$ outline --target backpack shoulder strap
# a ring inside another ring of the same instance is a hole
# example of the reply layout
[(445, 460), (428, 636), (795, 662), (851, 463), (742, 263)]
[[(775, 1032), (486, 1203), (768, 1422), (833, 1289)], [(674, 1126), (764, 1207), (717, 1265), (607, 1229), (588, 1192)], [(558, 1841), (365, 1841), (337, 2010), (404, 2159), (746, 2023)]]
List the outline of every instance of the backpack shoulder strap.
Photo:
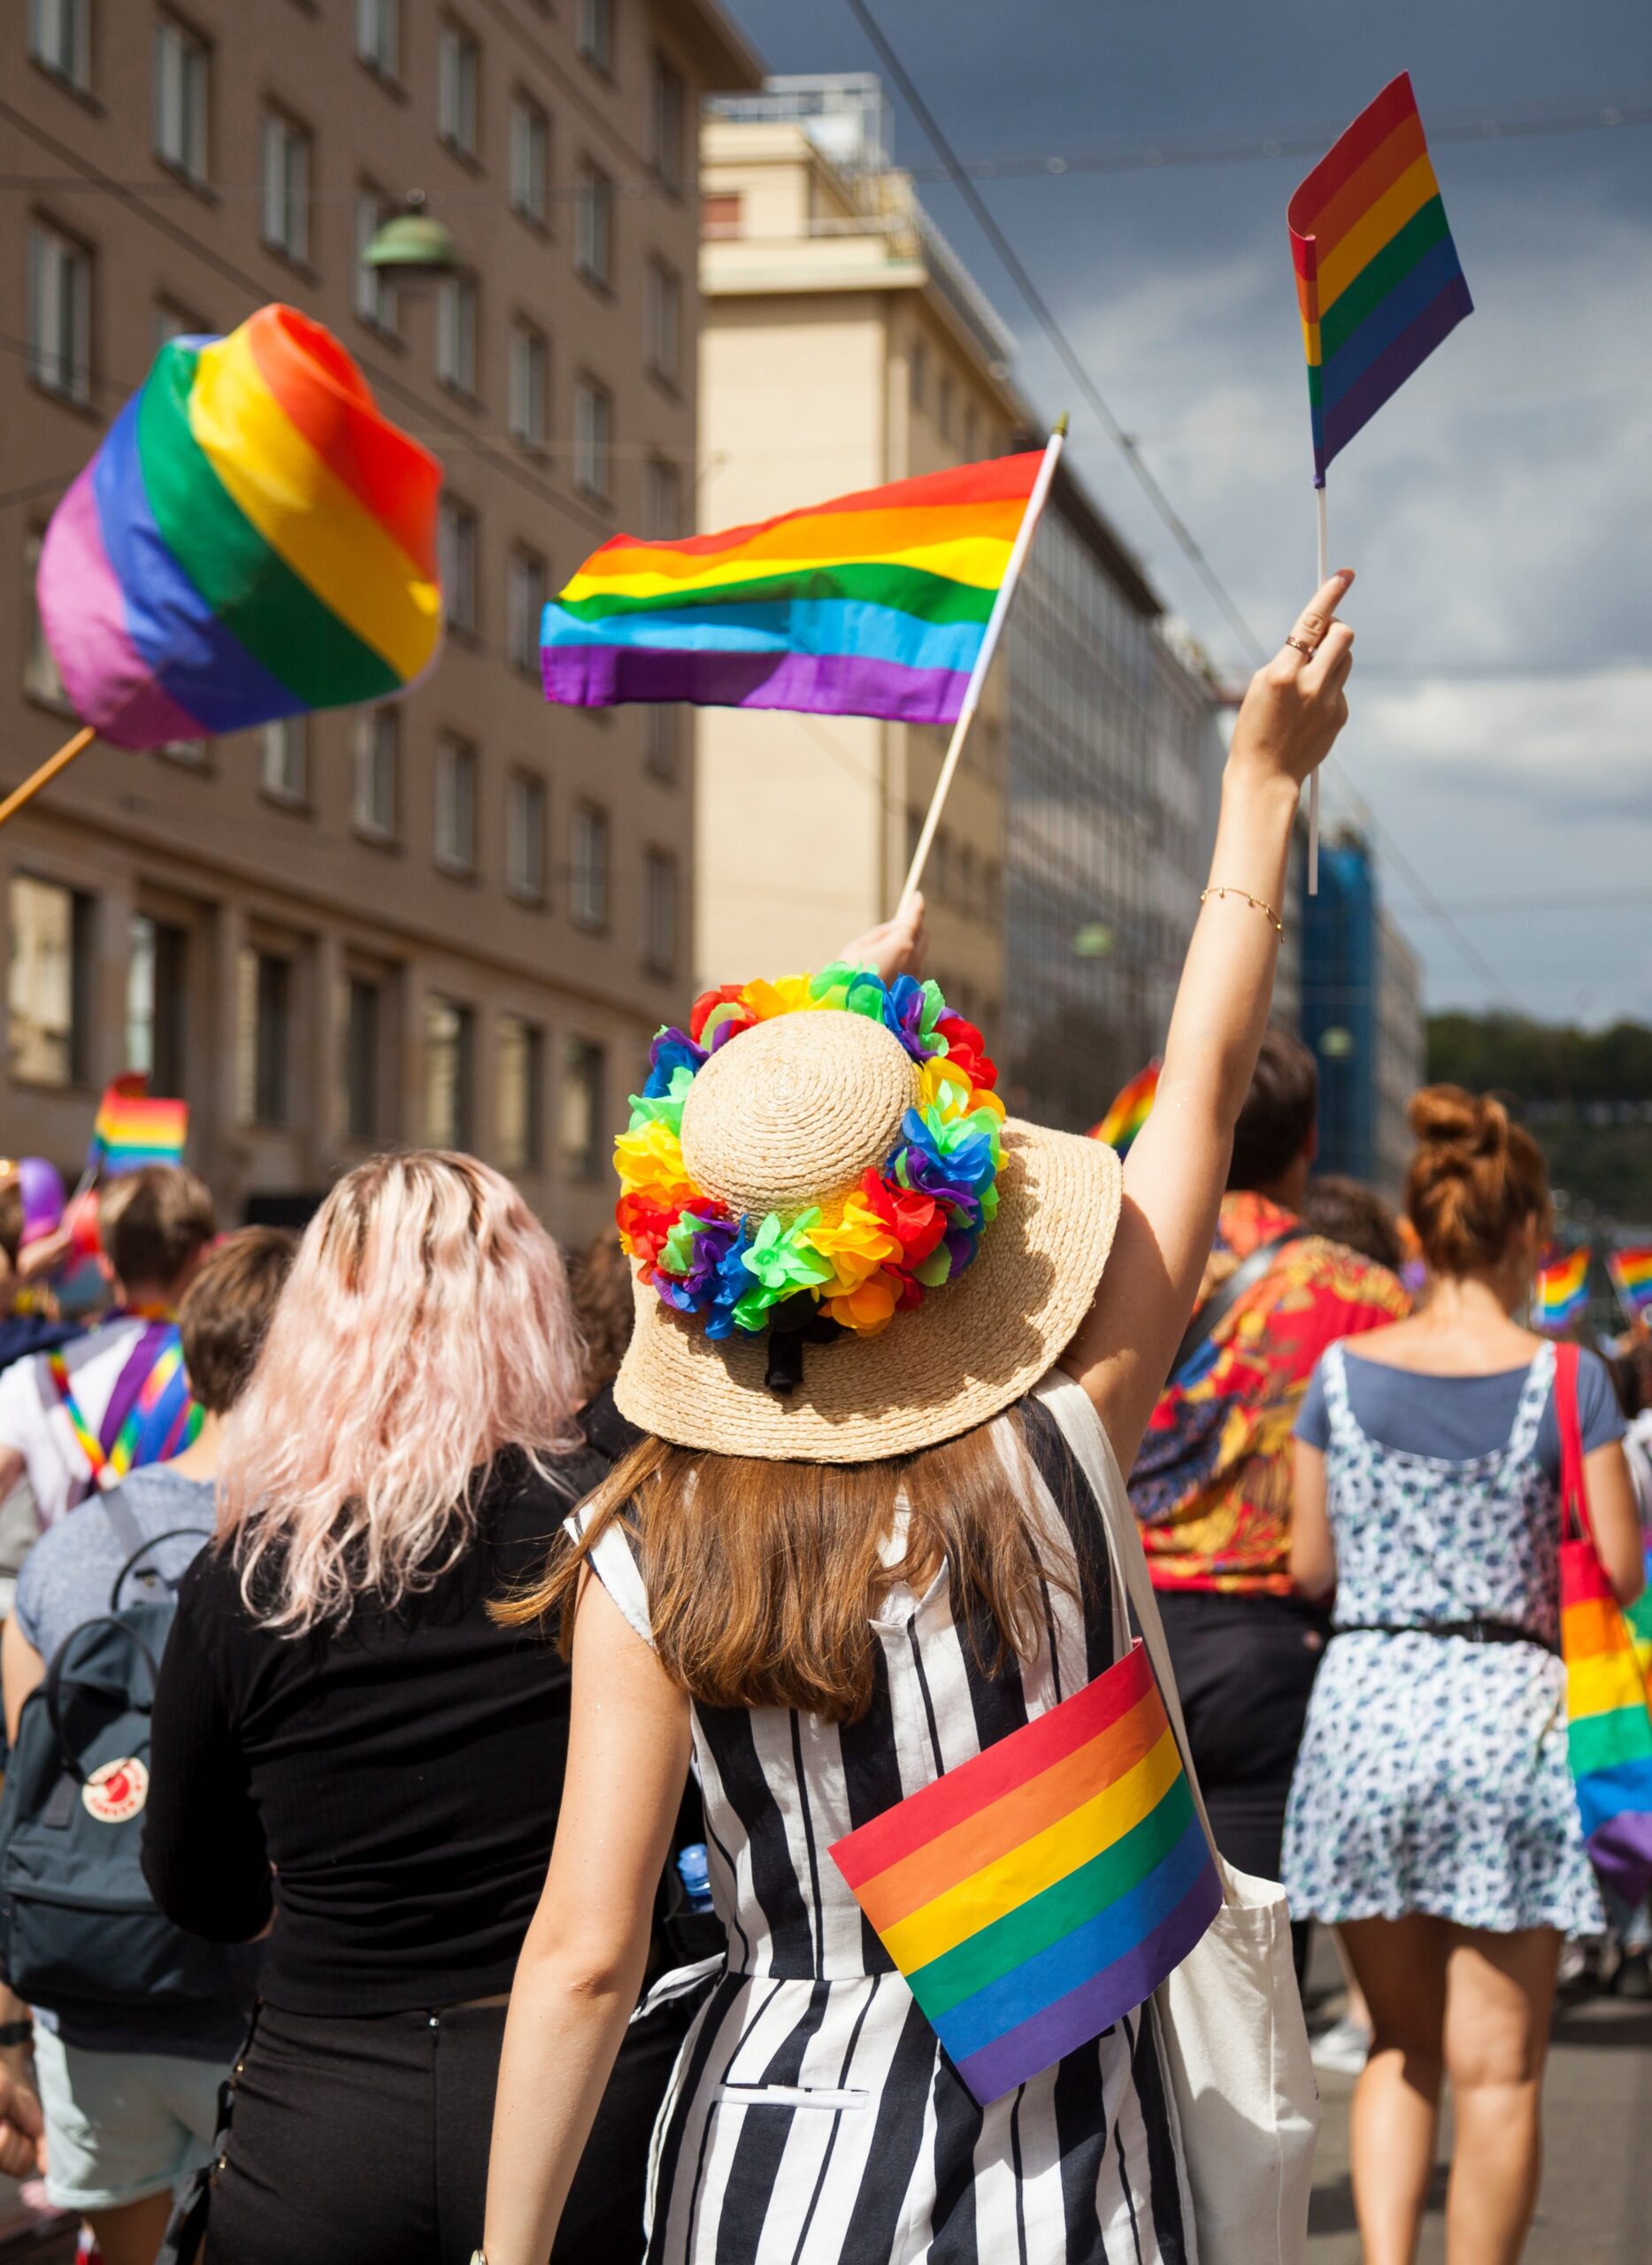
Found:
[(1289, 1244), (1302, 1239), (1310, 1232), (1299, 1222), (1295, 1222), (1256, 1247), (1214, 1290), (1193, 1315), (1173, 1359), (1168, 1381), (1175, 1382), (1208, 1342), (1218, 1326), (1245, 1294), (1264, 1278), (1282, 1250)]
[(119, 1485), (116, 1483), (104, 1489), (99, 1499), (101, 1507), (111, 1527), (123, 1557), (128, 1560), (142, 1553), (148, 1546), (147, 1539)]

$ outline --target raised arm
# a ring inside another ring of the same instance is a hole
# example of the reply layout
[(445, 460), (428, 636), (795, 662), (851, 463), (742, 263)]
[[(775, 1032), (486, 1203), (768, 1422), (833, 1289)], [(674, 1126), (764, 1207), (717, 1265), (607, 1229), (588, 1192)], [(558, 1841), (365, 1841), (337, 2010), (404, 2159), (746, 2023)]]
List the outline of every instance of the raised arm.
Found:
[(1190, 942), (1171, 1022), (1154, 1109), (1126, 1159), (1122, 1217), (1096, 1300), (1062, 1361), (1094, 1399), (1122, 1467), (1128, 1470), (1190, 1314), (1212, 1244), (1238, 1112), (1249, 1086), (1272, 998), (1291, 831), (1302, 784), (1326, 756), (1348, 714), (1343, 688), (1351, 664), (1353, 632), (1333, 617), (1354, 577), (1339, 572), (1318, 592), (1278, 655), (1253, 676), (1236, 720), (1225, 774), (1210, 884)]

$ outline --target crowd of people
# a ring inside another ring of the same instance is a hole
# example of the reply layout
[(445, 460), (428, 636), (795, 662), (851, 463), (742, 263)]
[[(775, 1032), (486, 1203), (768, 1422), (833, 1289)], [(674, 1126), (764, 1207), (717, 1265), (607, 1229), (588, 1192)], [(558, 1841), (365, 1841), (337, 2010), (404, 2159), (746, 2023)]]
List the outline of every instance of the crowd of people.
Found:
[[(1167, 1664), (1165, 1747), (1217, 1851), (1222, 1898), (1279, 1941), (1261, 1981), (1287, 2092), (1311, 1925), (1333, 1929), (1351, 1983), (1354, 2189), (1368, 2265), (1413, 2258), (1447, 2081), (1456, 2106), (1447, 2237), (1454, 2265), (1513, 2265), (1534, 2207), (1543, 2057), (1563, 1944), (1606, 1929), (1568, 1772), (1557, 1564), (1565, 1417), (1556, 1346), (1520, 1324), (1550, 1220), (1541, 1155), (1496, 1102), (1441, 1086), (1418, 1095), (1405, 1212), (1427, 1279), (1407, 1289), (1396, 1219), (1369, 1189), (1317, 1176), (1314, 1059), (1267, 1024), (1296, 795), (1341, 729), (1351, 652), (1340, 575), (1318, 594), (1238, 714), (1212, 866), (1167, 1037), (1156, 1108), (1128, 1153), (1002, 1117), (977, 1033), (920, 1003), (921, 902), (844, 952), (910, 1014), (787, 1012), (712, 1033), (735, 992), (661, 1040), (638, 1149), (685, 1179), (641, 1265), (636, 1211), (570, 1264), (508, 1180), (462, 1154), (386, 1155), (342, 1177), (304, 1232), (219, 1228), (209, 1191), (187, 1170), (151, 1165), (109, 1182), (99, 1204), (109, 1308), (93, 1327), (0, 1325), (1, 1679), (11, 1762), (0, 1825), (0, 2167), (87, 2221), (104, 2264), (505, 2265), (895, 2265), (920, 2257), (1183, 2265), (1302, 2254), (1266, 2130), (1311, 2131), (1312, 2099), (1195, 2100), (1186, 2003), (1161, 1989), (997, 2095), (966, 2078), (931, 2024), (935, 1975), (969, 1931), (926, 1900), (926, 1984), (831, 1853), (850, 1835), (1025, 1736), (1130, 1655), (1131, 1618)], [(1594, 1535), (1614, 1596), (1637, 1595), (1643, 1545), (1631, 1461), (1652, 1430), (1652, 1372), (1633, 1347), (1617, 1368), (1583, 1357), (1575, 1413)], [(127, 1872), (76, 1921), (30, 1904), (21, 1849), (71, 1824)], [(970, 1102), (888, 1189), (879, 1169), (952, 1063)], [(1274, 2177), (1274, 2246), (1231, 2246), (1236, 2196)], [(732, 1263), (771, 1294), (766, 1347), (713, 1277)], [(950, 1881), (1011, 1863), (1012, 1841), (957, 1840)], [(0, 1180), (0, 1253), (19, 1279), (21, 1207)], [(864, 1294), (883, 1261), (911, 1268), (892, 1315)], [(823, 1221), (834, 1262), (791, 1232)], [(835, 1320), (792, 1294), (827, 1283)]]

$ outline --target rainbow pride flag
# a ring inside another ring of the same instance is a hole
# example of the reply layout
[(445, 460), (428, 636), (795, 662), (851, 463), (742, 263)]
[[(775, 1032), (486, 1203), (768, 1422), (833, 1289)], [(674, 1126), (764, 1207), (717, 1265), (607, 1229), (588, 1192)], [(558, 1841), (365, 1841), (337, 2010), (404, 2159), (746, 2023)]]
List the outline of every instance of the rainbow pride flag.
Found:
[(1118, 1093), (1100, 1121), (1092, 1128), (1088, 1136), (1113, 1148), (1122, 1158), (1149, 1118), (1156, 1098), (1162, 1064), (1156, 1060), (1131, 1079)]
[(150, 1164), (181, 1164), (188, 1137), (188, 1108), (183, 1101), (150, 1097), (146, 1074), (130, 1071), (113, 1080), (106, 1088), (96, 1113), (88, 1159), (88, 1169), (101, 1169), (105, 1177), (117, 1177)]
[(1534, 1320), (1541, 1330), (1559, 1332), (1580, 1317), (1587, 1307), (1587, 1281), (1591, 1255), (1589, 1247), (1584, 1246), (1546, 1261), (1539, 1267), (1533, 1284)]
[(1128, 1655), (1081, 1691), (840, 1840), (830, 1850), (838, 1868), (977, 2101), (986, 2106), (1081, 2046), (1144, 2001), (1198, 1942), (1222, 1904), (1222, 1886), (1146, 1655), (1138, 1640)]
[(1044, 455), (1033, 451), (906, 480), (722, 533), (653, 542), (618, 534), (587, 559), (542, 618), (541, 664), (548, 699), (580, 707), (666, 701), (867, 716), (943, 725), (956, 721)]
[(1622, 1248), (1607, 1255), (1608, 1273), (1626, 1312), (1638, 1317), (1652, 1309), (1652, 1248)]
[(1638, 1633), (1616, 1602), (1591, 1540), (1567, 1541), (1561, 1550), (1562, 1644), (1566, 1665), (1569, 1755), (1586, 1844), (1598, 1873), (1629, 1902), (1635, 1905), (1652, 1889), (1652, 1719)]
[(351, 357), (323, 326), (285, 305), (269, 304), (226, 337), (183, 336), (168, 342), (52, 517), (43, 544), (36, 590), (42, 626), (74, 708), (107, 739), (132, 748), (232, 731), (316, 709), (388, 697), (404, 689), (434, 659), (442, 630), (435, 543), (440, 465), (381, 414)]
[(1409, 73), (1401, 73), (1359, 116), (1296, 189), (1287, 212), (1308, 364), (1316, 486), (1322, 486), (1332, 460), (1472, 309), (1432, 166)]

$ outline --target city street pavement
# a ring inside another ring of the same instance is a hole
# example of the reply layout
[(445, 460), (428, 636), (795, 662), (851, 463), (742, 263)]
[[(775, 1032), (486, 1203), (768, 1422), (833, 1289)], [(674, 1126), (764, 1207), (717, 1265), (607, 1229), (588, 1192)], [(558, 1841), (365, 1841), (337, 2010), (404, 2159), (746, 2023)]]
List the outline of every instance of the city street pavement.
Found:
[[(1652, 2253), (1652, 2006), (1602, 1998), (1567, 2009), (1556, 2018), (1546, 2097), (1546, 2163), (1537, 2218), (1523, 2265), (1644, 2265)], [(1359, 2265), (1360, 2253), (1348, 2174), (1348, 2111), (1353, 2079), (1322, 2074), (1324, 2115), (1310, 2222), (1310, 2265)], [(1443, 2265), (1445, 2172), (1449, 2140), (1448, 2108), (1418, 2265)]]

